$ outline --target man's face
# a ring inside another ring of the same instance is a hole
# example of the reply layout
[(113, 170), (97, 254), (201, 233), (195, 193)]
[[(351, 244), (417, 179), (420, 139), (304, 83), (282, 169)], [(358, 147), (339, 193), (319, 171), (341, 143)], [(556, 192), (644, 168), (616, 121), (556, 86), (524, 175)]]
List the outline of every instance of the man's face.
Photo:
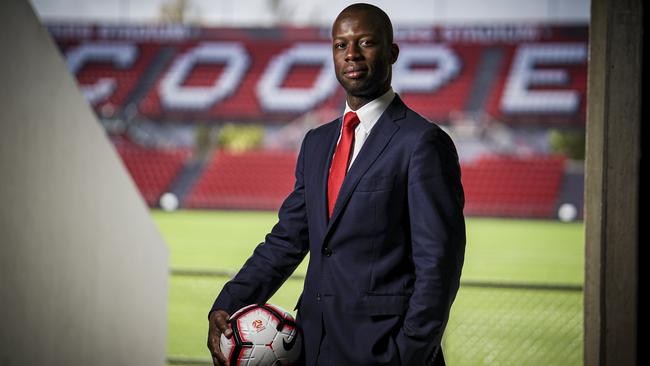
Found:
[(333, 58), (336, 76), (339, 82), (350, 96), (375, 99), (390, 88), (392, 64), (397, 60), (397, 46), (391, 44), (380, 23), (372, 18), (368, 13), (360, 11), (340, 14), (333, 26), (332, 33)]

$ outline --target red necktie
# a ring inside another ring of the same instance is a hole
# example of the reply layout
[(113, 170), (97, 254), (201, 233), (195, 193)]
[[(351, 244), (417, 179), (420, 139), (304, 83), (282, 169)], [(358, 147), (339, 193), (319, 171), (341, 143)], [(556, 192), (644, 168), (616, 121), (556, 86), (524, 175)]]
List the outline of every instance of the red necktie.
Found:
[(330, 169), (328, 181), (328, 205), (329, 215), (331, 218), (336, 201), (348, 167), (354, 141), (354, 133), (355, 129), (360, 122), (358, 116), (353, 112), (349, 112), (345, 114), (343, 123), (342, 134), (335, 151)]

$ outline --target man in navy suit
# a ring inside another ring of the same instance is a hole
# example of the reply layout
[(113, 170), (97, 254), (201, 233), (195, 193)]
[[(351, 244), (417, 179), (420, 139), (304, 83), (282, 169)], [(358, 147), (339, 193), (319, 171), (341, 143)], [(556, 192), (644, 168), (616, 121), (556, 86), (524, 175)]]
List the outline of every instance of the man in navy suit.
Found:
[(226, 364), (218, 344), (221, 333), (232, 336), (227, 324), (228, 315), (245, 305), (267, 301), (295, 269), (307, 253), (311, 253), (303, 290), (296, 307), (304, 338), (304, 361), (306, 365), (356, 366), (367, 365), (444, 365), (440, 344), (451, 306), (458, 289), (465, 248), (464, 197), (457, 154), (452, 141), (445, 132), (407, 107), (391, 88), (391, 71), (400, 51), (394, 42), (390, 19), (380, 8), (366, 4), (354, 4), (343, 10), (332, 25), (332, 48), (336, 77), (347, 93), (344, 117), (307, 132), (297, 160), (295, 187), (280, 209), (278, 222), (235, 277), (224, 286), (209, 314), (208, 345), (215, 364)]

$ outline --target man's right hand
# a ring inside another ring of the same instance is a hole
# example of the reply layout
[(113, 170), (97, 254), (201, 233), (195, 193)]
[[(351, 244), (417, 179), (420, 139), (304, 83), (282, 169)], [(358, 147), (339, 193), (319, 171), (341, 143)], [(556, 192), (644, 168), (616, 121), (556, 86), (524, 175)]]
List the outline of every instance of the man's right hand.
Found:
[(227, 361), (220, 348), (220, 338), (223, 333), (228, 338), (232, 337), (232, 331), (228, 325), (229, 314), (222, 310), (217, 310), (209, 313), (209, 326), (207, 344), (208, 347), (212, 356), (213, 364), (216, 366), (226, 366)]

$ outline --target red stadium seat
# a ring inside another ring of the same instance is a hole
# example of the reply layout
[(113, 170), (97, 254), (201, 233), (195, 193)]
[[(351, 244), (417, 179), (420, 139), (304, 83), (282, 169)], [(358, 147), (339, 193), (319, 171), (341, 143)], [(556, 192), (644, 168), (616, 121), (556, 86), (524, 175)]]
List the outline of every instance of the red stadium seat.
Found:
[(466, 215), (550, 218), (554, 217), (556, 201), (558, 197), (564, 172), (565, 158), (560, 156), (542, 156), (523, 158), (496, 156), (485, 156), (472, 163), (462, 165), (462, 180), (466, 196), (465, 211)]
[(295, 162), (296, 156), (295, 152), (257, 150), (240, 153), (221, 151), (215, 152), (210, 163), (188, 196), (185, 205), (194, 208), (260, 209), (277, 209), (293, 187)]
[(120, 139), (114, 142), (115, 146), (125, 165), (146, 202), (151, 207), (157, 206), (159, 198), (168, 188), (182, 168), (184, 163), (191, 155), (191, 151), (183, 148), (165, 149), (164, 150), (147, 148), (139, 146), (125, 139)]

